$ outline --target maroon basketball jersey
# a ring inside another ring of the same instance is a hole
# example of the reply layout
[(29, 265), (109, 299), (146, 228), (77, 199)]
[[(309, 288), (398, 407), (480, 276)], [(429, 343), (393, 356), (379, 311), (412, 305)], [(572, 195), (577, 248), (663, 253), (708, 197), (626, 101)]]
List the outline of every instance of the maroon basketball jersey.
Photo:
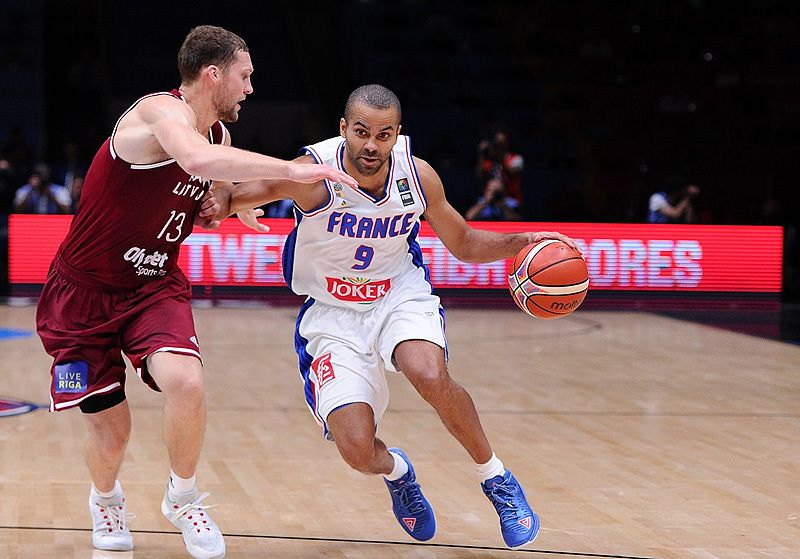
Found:
[[(136, 101), (120, 118), (110, 138), (105, 141), (95, 156), (86, 176), (78, 208), (67, 236), (60, 248), (61, 261), (85, 278), (86, 283), (100, 287), (132, 289), (168, 274), (176, 267), (180, 245), (191, 232), (200, 201), (211, 185), (211, 181), (198, 176), (191, 176), (172, 159), (150, 164), (132, 164), (121, 159), (115, 152), (113, 146), (114, 135), (123, 117), (143, 99), (156, 95), (169, 95), (183, 99), (177, 90), (148, 95)], [(222, 145), (227, 131), (220, 121), (216, 121), (209, 131), (209, 142)]]

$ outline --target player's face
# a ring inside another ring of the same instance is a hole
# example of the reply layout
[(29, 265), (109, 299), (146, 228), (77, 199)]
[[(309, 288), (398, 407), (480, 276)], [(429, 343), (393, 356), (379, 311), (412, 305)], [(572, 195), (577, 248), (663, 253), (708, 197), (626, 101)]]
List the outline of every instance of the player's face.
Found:
[(348, 120), (342, 118), (340, 122), (340, 134), (346, 139), (345, 146), (345, 152), (350, 166), (363, 176), (372, 176), (378, 173), (386, 164), (397, 139), (400, 130), (399, 117), (397, 110), (393, 108), (387, 109), (376, 109), (361, 103), (356, 103)]
[(253, 92), (250, 76), (254, 72), (249, 53), (242, 51), (237, 51), (236, 58), (223, 73), (213, 96), (214, 107), (219, 119), (224, 122), (236, 122), (238, 118), (238, 112), (241, 108), (240, 104), (247, 96)]

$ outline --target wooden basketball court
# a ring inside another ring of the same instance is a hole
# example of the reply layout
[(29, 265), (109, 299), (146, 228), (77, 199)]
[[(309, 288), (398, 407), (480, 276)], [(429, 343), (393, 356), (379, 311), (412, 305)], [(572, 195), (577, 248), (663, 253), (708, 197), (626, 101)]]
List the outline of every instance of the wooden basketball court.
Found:
[[(325, 442), (305, 406), (292, 343), (295, 307), (199, 307), (195, 314), (207, 371), (209, 418), (206, 443), (198, 475), (201, 490), (210, 491), (214, 516), (225, 534), (230, 558), (577, 558), (581, 557), (727, 559), (800, 558), (800, 347), (644, 313), (582, 312), (559, 321), (536, 321), (515, 310), (449, 310), (447, 316), (451, 374), (470, 390), (497, 454), (522, 482), (543, 523), (539, 538), (524, 550), (508, 551), (503, 546), (495, 513), (481, 492), (467, 455), (448, 435), (433, 412), (399, 375), (391, 379), (392, 401), (378, 434), (389, 444), (404, 447), (413, 461), (419, 478), (438, 515), (438, 535), (428, 544), (415, 543), (396, 525), (383, 482), (348, 470), (331, 443)], [(78, 410), (53, 415), (44, 410), (0, 419), (0, 557), (10, 559), (121, 558), (187, 558), (180, 536), (158, 511), (169, 467), (160, 434), (161, 396), (146, 389), (134, 375), (127, 386), (134, 417), (133, 435), (121, 476), (134, 519), (131, 523), (136, 549), (130, 553), (93, 552), (87, 503), (89, 483), (82, 457), (83, 424)], [(49, 359), (36, 336), (0, 340), (0, 396), (47, 404)], [(35, 308), (1, 306), (0, 328), (33, 330)]]

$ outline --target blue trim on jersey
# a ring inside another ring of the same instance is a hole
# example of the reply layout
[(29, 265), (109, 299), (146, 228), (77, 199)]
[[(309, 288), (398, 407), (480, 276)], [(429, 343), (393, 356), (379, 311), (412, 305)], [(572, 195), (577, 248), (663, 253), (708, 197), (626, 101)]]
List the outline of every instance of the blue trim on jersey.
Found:
[(431, 293), (433, 293), (433, 287), (430, 281), (430, 271), (425, 265), (421, 249), (417, 241), (417, 238), (421, 224), (417, 222), (409, 235), (407, 239), (409, 246), (409, 252), (412, 256), (412, 262), (415, 266), (424, 270), (424, 279), (431, 287)]
[(298, 356), (298, 365), (301, 377), (304, 384), (304, 393), (307, 404), (316, 417), (316, 404), (312, 386), (309, 380), (310, 371), (314, 358), (307, 351), (308, 340), (303, 337), (300, 333), (300, 325), (303, 317), (306, 312), (316, 301), (312, 298), (308, 298), (302, 306), (297, 317), (294, 339), (295, 350)]
[[(419, 221), (414, 227), (407, 239), (409, 246), (409, 252), (412, 256), (412, 263), (419, 268), (424, 269), (424, 278), (431, 288), (431, 293), (435, 292), (430, 281), (430, 272), (427, 266), (425, 266), (421, 249), (417, 241), (417, 237), (420, 229)], [(442, 327), (442, 332), (445, 343), (444, 351), (445, 355), (445, 360), (449, 361), (449, 353), (446, 335), (446, 322), (444, 309), (440, 304), (439, 309), (440, 319)]]
[(297, 156), (307, 155), (311, 155), (317, 164), (322, 164), (322, 162), (317, 156), (316, 152), (309, 146), (305, 146), (298, 151)]
[(413, 159), (413, 154), (411, 150), (411, 141), (409, 136), (406, 136), (407, 146), (407, 150), (408, 158), (411, 164), (412, 170), (415, 176), (419, 191), (423, 199), (423, 203), (426, 209), (427, 207), (427, 199), (425, 195), (423, 186), (417, 169), (415, 163)]
[(445, 362), (449, 361), (449, 352), (447, 340), (446, 335), (446, 322), (445, 311), (442, 305), (440, 305), (439, 308), (440, 319), (442, 327), (442, 331), (445, 342), (444, 352), (445, 354)]
[(287, 285), (291, 289), (292, 287), (292, 277), (297, 235), (298, 228), (303, 216), (302, 212), (297, 208), (295, 206), (295, 227), (286, 238), (282, 253), (282, 270), (284, 279)]

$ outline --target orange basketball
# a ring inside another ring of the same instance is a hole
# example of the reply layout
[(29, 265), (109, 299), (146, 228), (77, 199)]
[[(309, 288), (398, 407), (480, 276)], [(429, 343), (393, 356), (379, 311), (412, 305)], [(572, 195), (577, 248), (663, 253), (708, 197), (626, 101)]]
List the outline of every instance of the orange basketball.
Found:
[(578, 308), (586, 296), (589, 284), (589, 279), (586, 264), (581, 254), (562, 241), (551, 239), (528, 245), (519, 251), (513, 262), (511, 273), (508, 278), (510, 291), (515, 302), (525, 312), (535, 317), (545, 319), (559, 318), (570, 314)]

